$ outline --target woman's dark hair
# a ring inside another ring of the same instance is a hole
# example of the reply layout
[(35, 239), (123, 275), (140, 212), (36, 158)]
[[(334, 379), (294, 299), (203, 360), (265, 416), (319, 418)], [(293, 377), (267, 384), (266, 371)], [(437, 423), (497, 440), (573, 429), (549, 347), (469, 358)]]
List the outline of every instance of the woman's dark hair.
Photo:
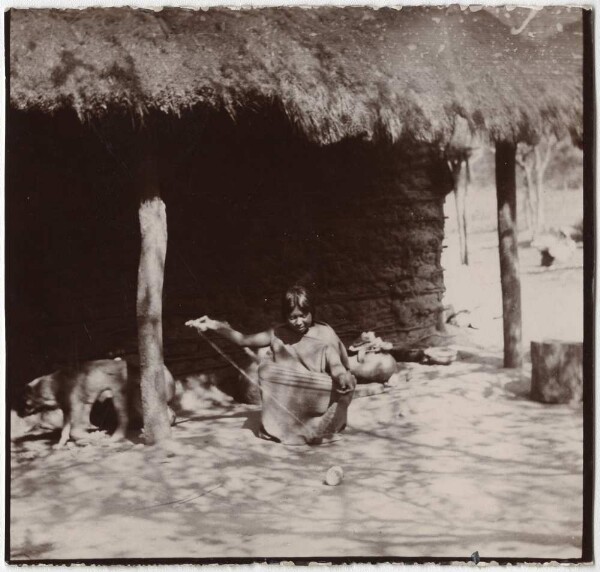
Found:
[(313, 296), (309, 289), (301, 285), (297, 284), (287, 289), (282, 298), (281, 310), (283, 319), (287, 320), (292, 311), (297, 307), (304, 312), (311, 312), (314, 320), (316, 309)]

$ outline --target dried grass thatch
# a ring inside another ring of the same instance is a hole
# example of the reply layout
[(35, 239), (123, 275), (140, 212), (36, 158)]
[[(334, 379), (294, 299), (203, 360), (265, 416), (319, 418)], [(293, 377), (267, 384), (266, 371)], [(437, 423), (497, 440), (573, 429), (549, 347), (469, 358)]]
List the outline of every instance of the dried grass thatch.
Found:
[(406, 7), (401, 10), (361, 8), (276, 8), (245, 10), (211, 9), (204, 11), (165, 9), (158, 12), (126, 8), (74, 10), (11, 10), (10, 38), (11, 106), (52, 112), (65, 107), (74, 108), (82, 118), (98, 115), (119, 107), (143, 115), (152, 110), (178, 114), (199, 106), (225, 109), (234, 117), (241, 111), (273, 105), (280, 107), (296, 127), (315, 142), (328, 143), (349, 136), (397, 138), (406, 133), (425, 140), (449, 140), (458, 116), (465, 119), (470, 129), (492, 138), (525, 139), (547, 128), (578, 130), (582, 120), (582, 39), (566, 29), (562, 41), (531, 41), (511, 31), (490, 13), (456, 8)]

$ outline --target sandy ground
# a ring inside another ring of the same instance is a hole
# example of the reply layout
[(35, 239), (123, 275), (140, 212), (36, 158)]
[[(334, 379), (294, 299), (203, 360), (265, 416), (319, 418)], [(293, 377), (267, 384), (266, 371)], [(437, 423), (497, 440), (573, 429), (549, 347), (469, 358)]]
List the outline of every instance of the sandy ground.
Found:
[[(552, 338), (575, 341), (583, 341), (583, 249), (579, 246), (569, 259), (548, 267), (540, 267), (540, 253), (534, 248), (520, 246), (519, 258), (521, 281), (523, 349), (527, 352), (531, 341)], [(456, 311), (467, 310), (463, 318), (464, 325), (471, 323), (478, 331), (471, 332), (470, 339), (477, 345), (490, 351), (502, 352), (502, 296), (501, 292), (497, 234), (493, 232), (476, 235), (472, 238), (469, 267), (458, 265), (458, 240), (456, 235), (449, 235), (446, 241), (447, 247), (442, 254), (442, 264), (446, 270), (444, 277), (446, 286), (445, 303), (452, 304)]]
[[(255, 435), (260, 413), (257, 408), (215, 399), (200, 400), (194, 416), (180, 419), (172, 434), (181, 449), (172, 457), (134, 441), (113, 445), (99, 432), (91, 445), (52, 451), (48, 434), (29, 434), (13, 442), (11, 457), (11, 557), (17, 559), (281, 557), (450, 557), (466, 560), (477, 550), (482, 558), (576, 558), (581, 556), (582, 504), (582, 406), (543, 405), (527, 399), (530, 377), (527, 364), (522, 371), (501, 369), (501, 316), (497, 261), (483, 240), (473, 259), (479, 258), (479, 271), (461, 270), (447, 275), (450, 295), (465, 295), (465, 283), (469, 285), (470, 316), (476, 327), (451, 331), (449, 340), (462, 349), (456, 362), (446, 367), (405, 363), (386, 393), (353, 401), (344, 440), (327, 446), (290, 448), (258, 439)], [(539, 268), (535, 251), (525, 251), (522, 256), (525, 343), (539, 336), (581, 339), (582, 293), (581, 252), (571, 263), (547, 271)], [(346, 475), (341, 485), (332, 487), (322, 483), (327, 469), (334, 464), (342, 466)]]
[[(386, 394), (357, 399), (350, 408), (350, 424), (342, 441), (328, 446), (291, 448), (260, 440), (254, 435), (259, 413), (250, 406), (214, 407), (175, 426), (174, 437), (185, 449), (171, 457), (132, 443), (110, 446), (101, 436), (91, 445), (52, 452), (44, 438), (15, 443), (12, 458), (11, 546), (13, 559), (59, 559), (145, 557), (208, 557), (446, 556), (466, 559), (477, 550), (481, 557), (573, 558), (581, 556), (582, 478), (582, 417), (580, 407), (542, 405), (527, 400), (528, 378), (499, 368), (494, 358), (461, 353), (461, 359), (450, 366), (406, 365)], [(345, 477), (341, 485), (333, 488), (322, 483), (327, 468), (337, 464), (344, 468)]]

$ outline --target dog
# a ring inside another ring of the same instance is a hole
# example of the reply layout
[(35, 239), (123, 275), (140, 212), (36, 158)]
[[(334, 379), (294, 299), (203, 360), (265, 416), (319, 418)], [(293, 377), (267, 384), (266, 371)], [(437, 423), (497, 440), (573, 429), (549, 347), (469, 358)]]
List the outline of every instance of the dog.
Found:
[[(75, 441), (85, 438), (90, 427), (90, 415), (94, 404), (112, 400), (117, 419), (116, 428), (112, 435), (112, 439), (117, 440), (124, 437), (131, 421), (142, 418), (142, 411), (139, 369), (123, 360), (112, 360), (107, 359), (84, 362), (78, 366), (60, 369), (51, 374), (39, 377), (28, 384), (26, 390), (24, 414), (28, 415), (59, 409), (64, 413), (61, 434), (57, 447), (63, 447), (71, 437)], [(175, 394), (175, 382), (170, 372), (164, 366), (165, 389), (167, 402), (171, 401)], [(170, 422), (174, 422), (174, 412), (169, 408)]]

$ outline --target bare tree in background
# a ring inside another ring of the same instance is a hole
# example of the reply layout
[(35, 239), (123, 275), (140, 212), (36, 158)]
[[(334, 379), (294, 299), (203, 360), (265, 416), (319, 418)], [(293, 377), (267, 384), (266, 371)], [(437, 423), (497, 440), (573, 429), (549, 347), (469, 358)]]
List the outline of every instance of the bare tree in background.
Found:
[(528, 230), (533, 236), (534, 229), (536, 224), (535, 208), (536, 202), (533, 175), (534, 164), (533, 151), (533, 146), (522, 143), (518, 145), (516, 159), (518, 166), (522, 169), (524, 176), (523, 210), (525, 217), (525, 223)]
[(455, 149), (447, 151), (447, 163), (452, 175), (453, 183), (453, 194), (455, 202), (455, 206), (459, 239), (460, 259), (462, 265), (469, 265), (468, 249), (468, 198), (469, 188), (471, 181), (471, 166), (479, 161), (485, 154), (487, 148), (482, 142), (481, 146), (475, 148), (469, 147)]
[[(464, 149), (454, 153), (447, 159), (447, 163), (452, 175), (453, 183), (453, 192), (455, 203), (459, 240), (460, 256), (461, 264), (468, 265), (468, 239), (467, 216), (467, 200), (468, 188), (470, 180), (469, 161), (470, 149)], [(465, 165), (463, 180), (463, 185), (461, 185), (461, 174)]]
[(522, 143), (518, 144), (516, 161), (523, 171), (525, 183), (524, 207), (526, 224), (534, 239), (546, 231), (545, 204), (545, 194), (544, 179), (549, 164), (559, 146), (559, 141), (554, 134), (545, 134), (536, 144), (532, 145)]

